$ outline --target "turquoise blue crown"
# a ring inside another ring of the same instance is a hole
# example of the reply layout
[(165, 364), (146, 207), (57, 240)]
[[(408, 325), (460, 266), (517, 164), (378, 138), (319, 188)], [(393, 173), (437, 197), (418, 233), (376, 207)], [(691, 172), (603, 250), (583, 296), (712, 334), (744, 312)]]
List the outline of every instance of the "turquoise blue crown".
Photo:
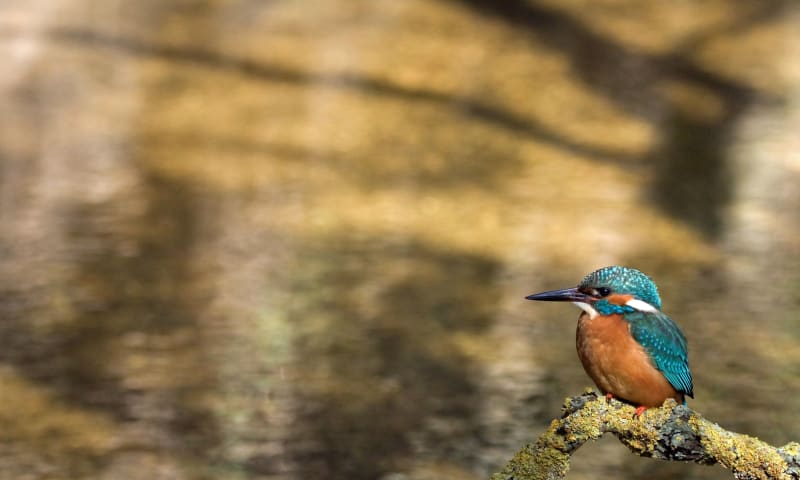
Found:
[[(595, 271), (586, 276), (578, 288), (595, 289), (603, 287), (609, 288), (615, 293), (632, 295), (636, 298), (645, 302), (660, 310), (661, 306), (661, 300), (656, 285), (647, 275), (636, 269), (618, 266), (609, 266)], [(635, 310), (628, 306), (618, 306), (601, 299), (594, 303), (595, 308), (603, 314), (618, 313), (625, 313)]]

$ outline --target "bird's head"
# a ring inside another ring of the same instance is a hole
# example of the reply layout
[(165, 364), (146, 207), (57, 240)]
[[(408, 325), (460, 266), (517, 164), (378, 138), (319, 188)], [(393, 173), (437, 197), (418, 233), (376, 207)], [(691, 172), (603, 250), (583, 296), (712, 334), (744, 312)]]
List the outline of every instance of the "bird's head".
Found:
[(548, 291), (527, 296), (528, 300), (553, 301), (569, 301), (574, 303), (593, 317), (599, 314), (605, 315), (626, 313), (636, 311), (653, 311), (661, 309), (661, 301), (655, 284), (647, 275), (636, 269), (618, 266), (609, 266), (595, 271), (587, 275), (577, 287), (559, 290)]

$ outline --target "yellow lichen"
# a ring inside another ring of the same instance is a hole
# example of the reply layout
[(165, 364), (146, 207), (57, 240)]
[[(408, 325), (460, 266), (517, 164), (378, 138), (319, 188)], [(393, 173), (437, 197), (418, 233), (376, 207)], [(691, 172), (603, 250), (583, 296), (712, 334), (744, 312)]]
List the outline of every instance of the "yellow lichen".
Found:
[(536, 480), (550, 478), (562, 478), (569, 469), (569, 455), (550, 445), (544, 445), (542, 441), (546, 437), (546, 433), (535, 445), (528, 445), (515, 455), (502, 472), (493, 475), (491, 480), (503, 480), (510, 477)]
[(694, 415), (690, 419), (690, 425), (699, 434), (703, 448), (723, 466), (735, 472), (746, 472), (753, 477), (766, 479), (789, 478), (785, 473), (786, 463), (774, 448), (756, 438), (727, 431), (715, 424), (698, 416)]
[[(674, 400), (668, 400), (662, 407), (649, 409), (636, 418), (634, 407), (615, 400), (605, 401), (587, 389), (581, 408), (574, 408), (581, 403), (568, 398), (563, 406), (569, 415), (553, 421), (535, 445), (529, 445), (519, 452), (500, 474), (494, 474), (492, 480), (501, 480), (511, 477), (517, 480), (534, 479), (562, 479), (569, 469), (570, 454), (589, 440), (596, 440), (606, 433), (613, 433), (629, 448), (640, 455), (657, 456), (656, 448), (670, 422), (679, 425), (688, 425), (684, 419), (674, 417), (677, 404)], [(745, 474), (748, 478), (769, 479), (790, 478), (785, 472), (787, 466), (777, 449), (753, 437), (727, 431), (690, 411), (688, 426), (697, 434), (706, 455), (696, 459), (704, 463), (716, 462), (736, 473)], [(800, 443), (789, 443), (782, 449), (790, 455), (797, 455), (800, 451)], [(671, 443), (681, 445), (684, 440), (684, 434), (675, 432)]]
[(795, 456), (800, 455), (800, 443), (794, 442), (790, 442), (780, 448), (789, 455)]

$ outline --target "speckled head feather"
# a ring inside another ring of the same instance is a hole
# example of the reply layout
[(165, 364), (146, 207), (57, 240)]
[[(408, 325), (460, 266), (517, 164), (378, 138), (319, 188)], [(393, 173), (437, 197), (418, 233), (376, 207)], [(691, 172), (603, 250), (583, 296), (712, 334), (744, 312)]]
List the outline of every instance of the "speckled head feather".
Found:
[(616, 293), (633, 295), (634, 297), (647, 303), (660, 310), (661, 308), (661, 300), (656, 285), (647, 275), (636, 269), (618, 266), (608, 266), (595, 271), (587, 275), (579, 285), (579, 289), (595, 289), (603, 287), (609, 288)]

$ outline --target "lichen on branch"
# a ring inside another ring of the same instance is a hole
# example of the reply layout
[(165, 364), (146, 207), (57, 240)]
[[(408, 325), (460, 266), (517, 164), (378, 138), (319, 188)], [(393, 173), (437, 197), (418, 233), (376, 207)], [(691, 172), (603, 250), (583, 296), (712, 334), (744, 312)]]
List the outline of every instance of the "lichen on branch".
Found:
[(564, 478), (569, 470), (571, 455), (587, 441), (596, 440), (608, 433), (613, 434), (632, 451), (641, 456), (673, 461), (690, 461), (707, 465), (718, 464), (732, 471), (735, 479), (800, 479), (800, 444), (792, 442), (782, 447), (775, 447), (749, 436), (725, 430), (684, 405), (679, 405), (672, 399), (666, 401), (662, 407), (648, 409), (637, 418), (634, 407), (613, 399), (607, 400), (588, 388), (584, 394), (566, 399), (561, 418), (555, 419), (535, 443), (527, 445), (515, 455), (502, 471), (493, 475), (491, 480), (554, 480)]

